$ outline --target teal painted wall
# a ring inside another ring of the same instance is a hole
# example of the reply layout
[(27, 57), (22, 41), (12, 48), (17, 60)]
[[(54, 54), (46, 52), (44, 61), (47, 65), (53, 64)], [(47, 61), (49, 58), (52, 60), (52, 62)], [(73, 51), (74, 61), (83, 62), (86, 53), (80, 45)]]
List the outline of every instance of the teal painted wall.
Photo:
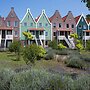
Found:
[[(38, 22), (37, 21), (37, 26), (38, 28), (44, 28), (45, 30), (45, 39), (47, 40), (51, 40), (51, 33), (52, 35), (51, 30), (51, 25), (48, 20), (48, 19), (44, 13), (43, 13)], [(42, 23), (42, 26), (40, 27), (39, 24), (40, 23)], [(47, 37), (46, 35), (47, 32)], [(46, 26), (46, 24), (47, 24), (47, 25)]]
[(89, 25), (89, 31), (90, 29), (90, 23)]
[[(20, 31), (21, 37), (20, 35), (20, 40), (25, 40), (25, 36), (21, 33), (23, 32), (26, 31), (30, 28), (36, 28), (36, 24), (33, 19), (30, 13), (28, 12), (25, 18), (23, 20), (21, 24), (20, 22), (20, 28), (21, 32)], [(24, 26), (24, 23), (27, 23), (27, 26)], [(33, 26), (31, 26), (31, 23), (33, 23)]]
[[(82, 16), (77, 26), (77, 33), (80, 39), (82, 39), (83, 31), (84, 30), (88, 30), (88, 26), (83, 16)], [(81, 28), (79, 27), (81, 24)], [(83, 18), (83, 22), (82, 20)]]

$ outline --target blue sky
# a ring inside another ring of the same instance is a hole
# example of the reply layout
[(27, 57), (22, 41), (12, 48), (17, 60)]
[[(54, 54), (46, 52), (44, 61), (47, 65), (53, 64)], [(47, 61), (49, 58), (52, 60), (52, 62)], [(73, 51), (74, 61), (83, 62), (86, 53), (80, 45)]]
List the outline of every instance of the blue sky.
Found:
[(45, 9), (46, 11), (46, 13), (49, 17), (52, 16), (55, 11), (55, 10), (59, 10), (60, 13), (62, 17), (66, 15), (68, 11), (72, 11), (73, 15), (76, 16), (82, 14), (82, 13), (86, 15), (86, 14), (90, 14), (90, 10), (89, 12), (87, 8), (86, 8), (84, 3), (81, 3), (81, 0), (0, 0), (0, 15), (6, 17), (10, 11), (10, 8), (13, 7), (15, 8), (15, 11), (20, 19), (22, 19), (25, 13), (26, 13), (26, 9), (29, 8), (30, 8), (31, 12), (34, 17), (36, 17), (40, 14), (42, 9)]

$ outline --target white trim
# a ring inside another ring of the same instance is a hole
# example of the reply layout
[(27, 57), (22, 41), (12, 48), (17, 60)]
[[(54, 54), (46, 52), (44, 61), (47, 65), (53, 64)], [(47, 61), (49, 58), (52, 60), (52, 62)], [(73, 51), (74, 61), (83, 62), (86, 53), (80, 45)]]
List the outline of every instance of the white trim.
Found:
[(21, 41), (21, 22), (20, 24), (20, 30), (19, 34), (20, 36), (19, 37)]
[(79, 23), (82, 17), (83, 17), (87, 25), (88, 25), (88, 22), (87, 22), (85, 17), (82, 13), (77, 23), (76, 24), (76, 28)]
[(28, 13), (29, 13), (31, 17), (35, 23), (36, 25), (36, 22), (34, 18), (33, 17), (32, 13), (31, 13), (29, 8), (27, 8), (27, 11), (23, 18), (20, 22), (21, 23), (22, 23)]
[(52, 42), (53, 35), (52, 24), (51, 25), (51, 40)]
[(43, 9), (41, 14), (38, 20), (37, 19), (37, 23), (38, 23), (43, 14), (44, 14), (49, 23), (50, 24), (51, 24), (45, 12), (45, 9)]

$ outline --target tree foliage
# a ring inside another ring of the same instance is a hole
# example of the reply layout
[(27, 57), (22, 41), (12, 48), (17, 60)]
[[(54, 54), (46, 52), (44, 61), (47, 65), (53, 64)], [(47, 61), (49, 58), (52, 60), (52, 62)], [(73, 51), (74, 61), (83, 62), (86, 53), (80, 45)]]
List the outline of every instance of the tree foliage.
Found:
[(24, 59), (26, 63), (26, 64), (30, 64), (30, 63), (34, 64), (35, 62), (35, 60), (39, 59), (43, 57), (44, 57), (44, 56), (46, 52), (44, 48), (40, 46), (35, 45), (37, 44), (32, 44), (32, 45), (25, 47), (23, 54)]
[(61, 42), (58, 46), (58, 49), (62, 49), (60, 50), (65, 49), (68, 47), (64, 46)]
[(90, 0), (80, 0), (86, 4), (86, 8), (87, 6), (90, 11)]
[(70, 35), (70, 37), (75, 39), (74, 40), (75, 45), (78, 50), (83, 50), (84, 48), (81, 42), (78, 38), (78, 35), (75, 33), (74, 33)]

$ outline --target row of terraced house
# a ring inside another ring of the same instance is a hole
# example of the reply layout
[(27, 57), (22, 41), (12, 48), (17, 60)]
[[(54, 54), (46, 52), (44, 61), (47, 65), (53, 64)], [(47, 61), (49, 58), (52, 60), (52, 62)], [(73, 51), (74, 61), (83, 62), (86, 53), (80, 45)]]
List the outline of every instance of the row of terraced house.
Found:
[[(75, 18), (70, 10), (67, 15), (63, 17), (62, 18), (58, 10), (56, 10), (54, 14), (49, 18), (46, 14), (45, 10), (42, 10), (41, 14), (36, 18), (34, 18), (30, 11), (29, 7), (21, 21), (20, 20), (16, 14), (13, 7), (11, 7), (11, 11), (10, 12), (6, 18), (0, 16), (0, 48), (8, 48), (11, 42), (12, 44), (13, 40), (20, 40), (23, 46), (27, 45), (25, 44), (31, 45), (29, 44), (36, 43), (38, 45), (42, 45), (43, 47), (47, 47), (50, 41), (54, 40), (56, 39), (58, 43), (62, 42), (70, 48), (74, 48), (75, 46), (72, 38), (70, 38), (70, 34), (75, 33), (77, 33), (79, 37), (79, 39), (82, 39), (84, 41), (90, 40), (90, 21), (86, 19), (84, 15), (82, 14), (76, 17)], [(33, 35), (33, 39), (26, 42), (26, 39), (24, 35), (23, 34), (24, 31), (29, 32)]]

